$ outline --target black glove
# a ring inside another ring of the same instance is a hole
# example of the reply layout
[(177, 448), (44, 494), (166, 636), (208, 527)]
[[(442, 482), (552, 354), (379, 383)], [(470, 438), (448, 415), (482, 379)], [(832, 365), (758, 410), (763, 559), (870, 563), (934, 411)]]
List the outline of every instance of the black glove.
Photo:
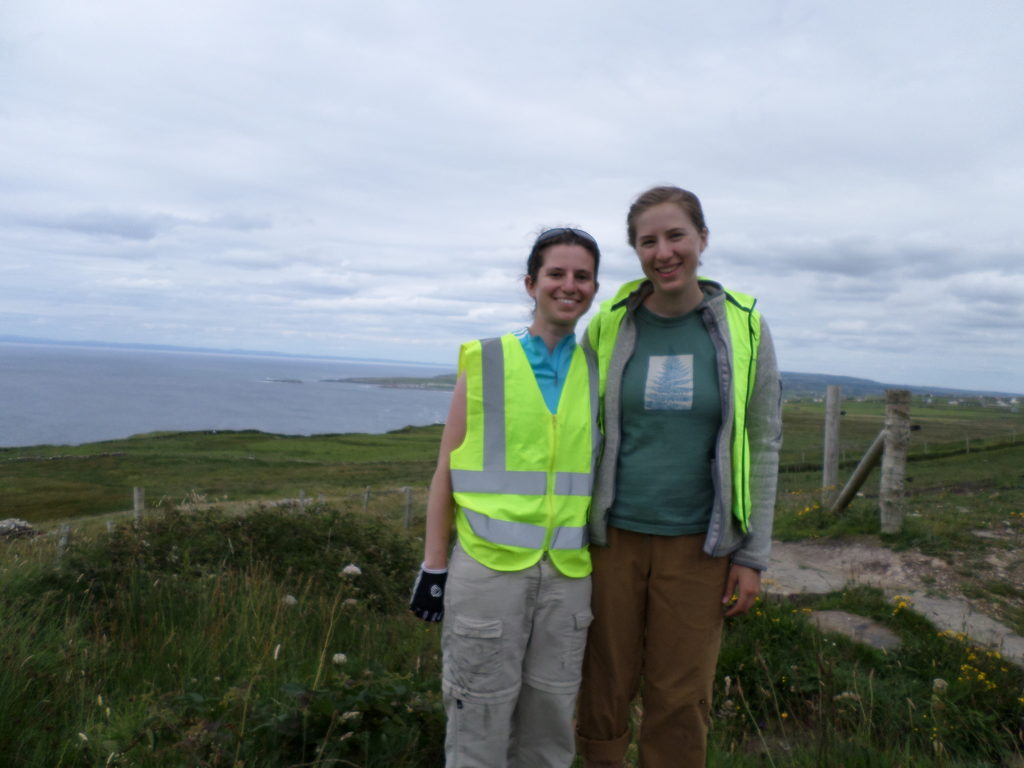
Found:
[(428, 622), (438, 622), (443, 618), (444, 610), (444, 592), (447, 576), (447, 569), (433, 570), (422, 566), (415, 582), (409, 609), (419, 618)]

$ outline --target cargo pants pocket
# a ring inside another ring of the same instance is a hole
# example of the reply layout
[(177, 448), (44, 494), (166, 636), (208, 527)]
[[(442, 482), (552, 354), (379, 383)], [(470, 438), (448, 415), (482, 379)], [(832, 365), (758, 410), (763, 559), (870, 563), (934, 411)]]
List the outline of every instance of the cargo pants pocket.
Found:
[(499, 688), (502, 666), (502, 644), (503, 630), (501, 620), (455, 616), (452, 622), (450, 631), (446, 635), (443, 651), (447, 680), (455, 689), (471, 693), (484, 694), (494, 692)]

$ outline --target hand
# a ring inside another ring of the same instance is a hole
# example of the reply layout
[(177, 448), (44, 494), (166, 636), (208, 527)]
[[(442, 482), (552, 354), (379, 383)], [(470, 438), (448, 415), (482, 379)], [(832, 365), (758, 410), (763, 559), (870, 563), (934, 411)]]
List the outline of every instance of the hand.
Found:
[(447, 569), (427, 569), (422, 566), (413, 587), (410, 609), (418, 618), (428, 622), (438, 622), (443, 618), (444, 610), (444, 592), (447, 576)]
[(761, 573), (755, 569), (733, 563), (730, 567), (722, 600), (723, 605), (729, 605), (735, 595), (735, 601), (724, 615), (729, 617), (747, 613), (753, 606), (760, 591)]

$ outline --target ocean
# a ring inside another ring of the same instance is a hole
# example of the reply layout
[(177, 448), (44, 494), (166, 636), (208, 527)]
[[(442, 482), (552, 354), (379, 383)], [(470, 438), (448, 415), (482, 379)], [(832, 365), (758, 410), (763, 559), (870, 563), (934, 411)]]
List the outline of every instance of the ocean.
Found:
[(233, 430), (253, 429), (276, 434), (299, 435), (357, 432), (378, 434), (403, 427), (443, 423), (451, 396), (447, 391), (385, 388), (373, 385), (329, 381), (334, 379), (358, 377), (431, 376), (454, 371), (440, 366), (284, 357), (0, 342), (0, 448), (46, 444), (69, 445), (119, 438), (156, 431)]

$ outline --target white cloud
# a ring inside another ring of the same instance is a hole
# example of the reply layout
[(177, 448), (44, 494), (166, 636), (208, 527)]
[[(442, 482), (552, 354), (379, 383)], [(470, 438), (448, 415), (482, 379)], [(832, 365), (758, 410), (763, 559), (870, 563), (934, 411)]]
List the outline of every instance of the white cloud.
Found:
[(639, 271), (622, 235), (629, 199), (653, 182), (679, 183), (702, 195), (712, 235), (704, 272), (759, 297), (786, 368), (918, 383), (1024, 391), (1021, 360), (1022, 238), (1017, 207), (1024, 191), (1018, 30), (1024, 9), (1010, 2), (971, 7), (951, 2), (836, 6), (746, 1), (715, 6), (566, 1), (489, 6), (458, 0), (438, 6), (395, 0), (357, 6), (323, 1), (134, 3), (112, 0), (77, 5), (40, 0), (0, 8), (0, 133), (0, 327), (3, 333), (453, 362), (459, 341), (524, 325), (530, 306), (519, 281), (532, 237), (543, 225), (582, 225), (603, 243), (600, 301)]

